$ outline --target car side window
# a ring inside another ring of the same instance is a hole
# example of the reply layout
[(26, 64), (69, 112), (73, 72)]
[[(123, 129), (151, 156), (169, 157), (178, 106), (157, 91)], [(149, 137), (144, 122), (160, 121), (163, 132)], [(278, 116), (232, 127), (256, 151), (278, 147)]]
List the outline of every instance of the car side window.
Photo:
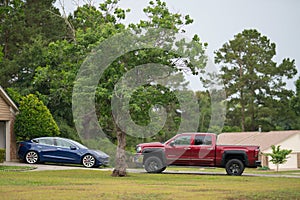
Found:
[(191, 137), (190, 135), (183, 135), (185, 136), (180, 136), (176, 138), (175, 137), (174, 144), (174, 145), (178, 146), (185, 145), (190, 145)]
[(54, 143), (53, 139), (47, 138), (41, 138), (43, 139), (39, 139), (38, 142), (39, 144), (48, 145), (54, 145)]
[(57, 139), (56, 142), (56, 146), (65, 148), (69, 148), (74, 145), (72, 145), (72, 144), (64, 140)]
[(197, 135), (195, 136), (194, 145), (211, 145), (212, 143), (212, 137), (210, 136), (201, 135)]

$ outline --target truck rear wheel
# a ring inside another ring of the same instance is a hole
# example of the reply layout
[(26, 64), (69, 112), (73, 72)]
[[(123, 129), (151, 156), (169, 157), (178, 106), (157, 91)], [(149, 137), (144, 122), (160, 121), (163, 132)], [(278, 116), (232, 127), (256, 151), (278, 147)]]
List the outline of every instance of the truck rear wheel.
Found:
[(238, 159), (232, 159), (228, 161), (225, 166), (226, 171), (228, 175), (236, 176), (240, 176), (243, 172), (245, 167), (242, 161)]
[(159, 173), (163, 172), (166, 168), (163, 164), (162, 160), (159, 158), (155, 156), (150, 156), (152, 157), (148, 157), (145, 161), (144, 166), (145, 170), (149, 173)]

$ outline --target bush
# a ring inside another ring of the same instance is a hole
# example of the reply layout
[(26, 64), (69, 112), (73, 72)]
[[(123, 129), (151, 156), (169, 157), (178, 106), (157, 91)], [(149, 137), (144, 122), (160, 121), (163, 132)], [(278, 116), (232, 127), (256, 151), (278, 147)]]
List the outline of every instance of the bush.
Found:
[(19, 108), (20, 113), (16, 116), (16, 120), (14, 126), (15, 133), (18, 141), (31, 139), (36, 137), (49, 136), (57, 136), (60, 134), (59, 129), (50, 112), (48, 108), (33, 94), (29, 94), (21, 99), (20, 103)]
[(5, 160), (5, 149), (0, 149), (0, 163), (3, 163)]
[(259, 167), (258, 170), (269, 170), (271, 169), (267, 166), (261, 166), (263, 167)]

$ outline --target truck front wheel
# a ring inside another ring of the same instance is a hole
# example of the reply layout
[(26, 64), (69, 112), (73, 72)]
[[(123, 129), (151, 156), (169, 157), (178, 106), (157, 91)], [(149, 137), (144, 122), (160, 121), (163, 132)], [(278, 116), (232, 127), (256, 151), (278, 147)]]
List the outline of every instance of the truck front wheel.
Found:
[(243, 162), (238, 159), (232, 159), (228, 161), (225, 166), (226, 171), (228, 175), (239, 176), (243, 173), (245, 167), (243, 163)]
[(150, 156), (152, 157), (148, 157), (145, 161), (144, 166), (145, 166), (145, 170), (149, 173), (160, 173), (166, 169), (166, 168), (163, 164), (162, 160), (159, 158), (155, 156)]

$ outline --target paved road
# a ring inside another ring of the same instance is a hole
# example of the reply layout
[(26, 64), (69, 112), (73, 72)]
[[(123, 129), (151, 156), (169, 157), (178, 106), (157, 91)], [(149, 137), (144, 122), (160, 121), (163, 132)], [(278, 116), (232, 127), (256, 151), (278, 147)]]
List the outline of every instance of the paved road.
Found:
[[(106, 168), (102, 169), (98, 168), (87, 168), (79, 166), (58, 165), (50, 164), (37, 164), (31, 165), (26, 163), (16, 162), (5, 162), (1, 165), (14, 166), (32, 166), (37, 168), (31, 171), (35, 171), (54, 170), (75, 170), (79, 169), (84, 170), (92, 170), (107, 171), (111, 171), (114, 169), (110, 168)], [(167, 174), (182, 174), (203, 175), (220, 175), (218, 176), (226, 175), (225, 171), (223, 172), (207, 172), (196, 170), (198, 171), (178, 171), (168, 170), (168, 169), (162, 173)], [(243, 176), (268, 177), (279, 177), (296, 178), (300, 178), (300, 176), (295, 175), (265, 174), (255, 174), (243, 173)], [(145, 173), (147, 172), (143, 169), (140, 168), (136, 169), (128, 169), (126, 170), (130, 173)]]

